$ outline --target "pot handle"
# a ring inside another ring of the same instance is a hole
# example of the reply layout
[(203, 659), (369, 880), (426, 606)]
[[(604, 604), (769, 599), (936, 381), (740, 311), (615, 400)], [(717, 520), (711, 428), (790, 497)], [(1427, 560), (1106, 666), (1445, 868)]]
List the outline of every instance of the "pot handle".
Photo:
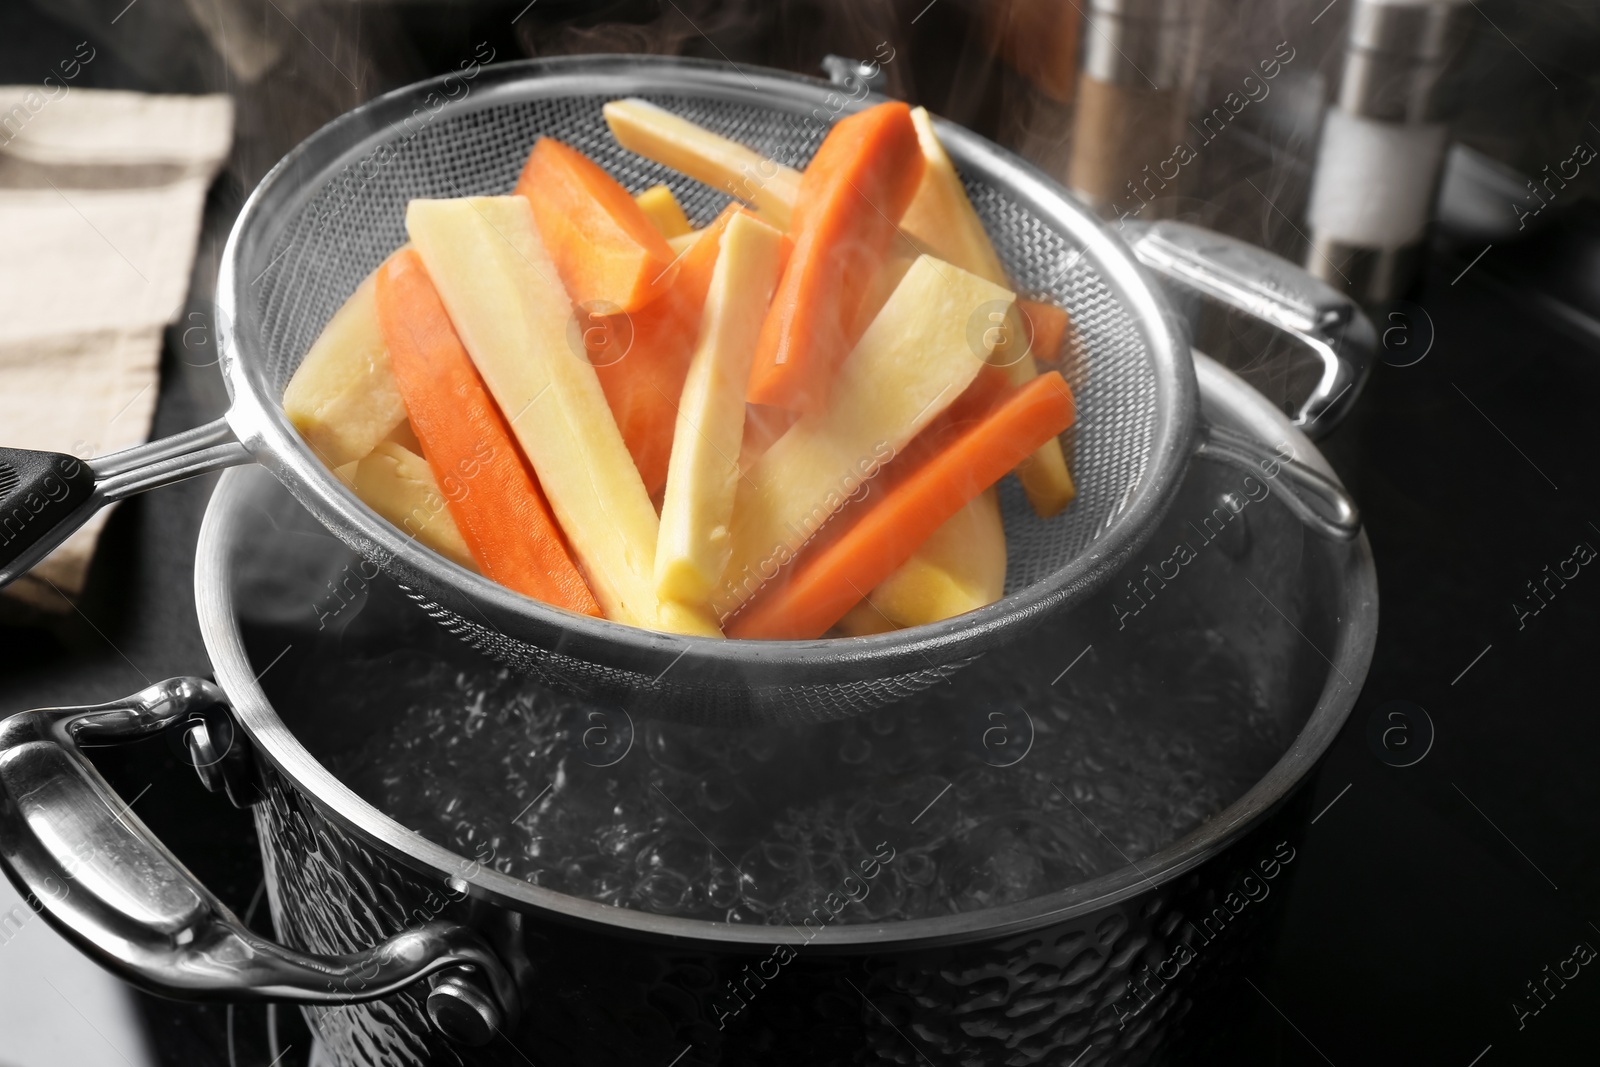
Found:
[(1271, 481), (1292, 513), (1321, 536), (1334, 540), (1347, 541), (1354, 539), (1360, 531), (1361, 519), (1357, 505), (1338, 483), (1310, 467), (1269, 448), (1257, 438), (1214, 424), (1202, 425), (1196, 456), (1215, 460)]
[(1376, 328), (1356, 302), (1294, 264), (1259, 247), (1191, 224), (1168, 220), (1156, 222), (1125, 221), (1121, 230), (1139, 261), (1158, 274), (1165, 291), (1194, 330), (1206, 300), (1269, 325), (1315, 356), (1323, 368), (1313, 391), (1291, 415), (1294, 425), (1315, 439), (1328, 435), (1348, 412), (1371, 369), (1377, 346)]
[(521, 998), (505, 967), (475, 933), (455, 922), (433, 921), (354, 954), (322, 956), (299, 952), (254, 934), (195, 879), (123, 803), (85, 757), (79, 747), (142, 739), (182, 721), (199, 727), (207, 714), (227, 713), (222, 693), (214, 684), (195, 678), (174, 678), (104, 705), (24, 711), (0, 721), (0, 863), (29, 904), (82, 951), (118, 976), (153, 993), (182, 999), (345, 1004), (382, 998), (426, 977), (435, 980), (427, 1002), (429, 1015), (445, 1035), (464, 1044), (481, 1045), (516, 1020)]
[(251, 460), (223, 418), (185, 432), (86, 461), (60, 453), (0, 447), (0, 588), (27, 572), (105, 505), (147, 490)]

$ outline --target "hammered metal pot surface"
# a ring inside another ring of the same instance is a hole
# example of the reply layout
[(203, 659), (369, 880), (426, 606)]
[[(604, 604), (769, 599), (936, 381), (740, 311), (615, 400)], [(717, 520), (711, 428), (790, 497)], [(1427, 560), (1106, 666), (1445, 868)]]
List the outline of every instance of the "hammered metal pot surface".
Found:
[(359, 843), (318, 812), (315, 803), (271, 771), (257, 816), (277, 932), (289, 943), (320, 952), (349, 952), (406, 929), (424, 915), (464, 922), (486, 934), (505, 958), (527, 961), (530, 1008), (514, 1030), (485, 1049), (464, 1050), (435, 1033), (423, 1008), (424, 988), (368, 1004), (307, 1010), (328, 1054), (343, 1067), (450, 1064), (627, 1067), (649, 1063), (794, 1065), (959, 1064), (965, 1067), (1103, 1067), (1171, 1062), (1200, 1054), (1243, 968), (1275, 924), (1283, 890), (1298, 856), (1295, 825), (1306, 814), (1303, 790), (1278, 815), (1213, 862), (1114, 905), (1008, 937), (898, 952), (818, 953), (811, 949), (714, 951), (649, 942), (627, 931), (595, 932), (520, 914), (514, 919), (472, 902), (444, 904), (441, 889)]

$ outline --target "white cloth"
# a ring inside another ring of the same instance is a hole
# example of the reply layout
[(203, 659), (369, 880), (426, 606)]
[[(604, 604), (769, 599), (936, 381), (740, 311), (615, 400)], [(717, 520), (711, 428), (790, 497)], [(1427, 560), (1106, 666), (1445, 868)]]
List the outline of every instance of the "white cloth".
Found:
[[(0, 441), (8, 446), (55, 451), (88, 458), (146, 441), (156, 401), (163, 327), (177, 318), (188, 288), (207, 188), (232, 143), (232, 103), (227, 96), (159, 96), (74, 88), (50, 100), (31, 86), (0, 86)], [(3, 593), (47, 610), (68, 611), (67, 597), (80, 593), (106, 513), (102, 512), (28, 575), (9, 586)]]

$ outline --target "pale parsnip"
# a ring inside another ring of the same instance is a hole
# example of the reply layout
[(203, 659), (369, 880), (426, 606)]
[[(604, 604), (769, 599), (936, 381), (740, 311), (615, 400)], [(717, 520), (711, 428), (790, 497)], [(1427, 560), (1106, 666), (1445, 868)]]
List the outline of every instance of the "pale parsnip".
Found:
[(330, 468), (338, 468), (365, 457), (406, 419), (406, 411), (390, 366), (390, 358), (379, 328), (376, 306), (375, 273), (368, 276), (330, 319), (292, 377), (283, 395), (283, 410), (302, 437)]
[(664, 184), (658, 184), (635, 196), (634, 199), (654, 227), (663, 237), (669, 239), (690, 233), (692, 228), (686, 216), (671, 189)]
[(890, 632), (899, 628), (894, 622), (864, 599), (855, 605), (834, 627), (838, 634), (849, 637), (865, 637)]
[(924, 160), (923, 175), (915, 196), (900, 221), (900, 228), (927, 252), (997, 284), (1009, 286), (1008, 276), (971, 202), (948, 154), (939, 140), (927, 109), (918, 106), (910, 112)]
[(732, 556), (712, 603), (723, 618), (748, 600), (854, 492), (971, 384), (989, 353), (984, 332), (969, 329), (974, 315), (983, 305), (1015, 299), (1009, 291), (965, 271), (923, 255), (911, 268), (840, 368), (827, 409), (800, 417), (759, 459), (739, 483), (731, 529)]
[(788, 229), (801, 178), (800, 172), (766, 158), (748, 147), (714, 133), (657, 105), (633, 97), (606, 103), (603, 114), (614, 137), (623, 147), (749, 203), (765, 218), (780, 229)]
[(395, 443), (418, 455), (423, 454), (423, 448), (408, 417), (400, 423), (384, 440)]
[(572, 306), (537, 231), (526, 198), (513, 196), (411, 201), (407, 214), (408, 231), (465, 347), (529, 459), (584, 574), (608, 619), (650, 629), (661, 625), (653, 579), (653, 561), (659, 521), (617, 427), (593, 367), (568, 342)]
[(721, 248), (701, 317), (700, 334), (679, 400), (655, 559), (655, 581), (659, 598), (704, 609), (730, 558), (729, 529), (739, 477), (738, 460), (744, 429), (745, 395), (754, 348), (777, 282), (784, 234), (749, 214), (733, 215), (721, 237)]
[(358, 496), (381, 516), (427, 547), (470, 570), (478, 568), (449, 511), (448, 505), (426, 460), (420, 455), (392, 441), (384, 441), (355, 466), (351, 481)]
[[(925, 107), (911, 111), (925, 165), (921, 183), (899, 226), (915, 243), (942, 259), (999, 285), (1009, 285), (1007, 274), (971, 202), (949, 156), (939, 140)], [(1047, 518), (1063, 510), (1076, 493), (1059, 440), (1048, 441), (1016, 471), (1036, 513)], [(1031, 350), (1031, 334), (1015, 304), (995, 326), (996, 344), (990, 361), (1004, 369), (1012, 385), (1020, 388), (1039, 374)]]

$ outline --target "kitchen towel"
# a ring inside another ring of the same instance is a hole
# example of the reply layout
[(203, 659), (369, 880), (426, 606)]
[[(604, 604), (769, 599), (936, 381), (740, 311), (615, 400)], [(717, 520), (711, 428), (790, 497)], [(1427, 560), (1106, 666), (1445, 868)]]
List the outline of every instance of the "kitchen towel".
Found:
[[(188, 289), (206, 193), (232, 142), (232, 103), (226, 95), (170, 96), (84, 89), (57, 84), (50, 87), (0, 86), (0, 317), (0, 439), (5, 445), (67, 453), (86, 459), (146, 441), (155, 407), (163, 327), (177, 318)], [(4, 590), (3, 595), (55, 613), (70, 610), (70, 598), (80, 593), (107, 512), (103, 510), (40, 565)]]

